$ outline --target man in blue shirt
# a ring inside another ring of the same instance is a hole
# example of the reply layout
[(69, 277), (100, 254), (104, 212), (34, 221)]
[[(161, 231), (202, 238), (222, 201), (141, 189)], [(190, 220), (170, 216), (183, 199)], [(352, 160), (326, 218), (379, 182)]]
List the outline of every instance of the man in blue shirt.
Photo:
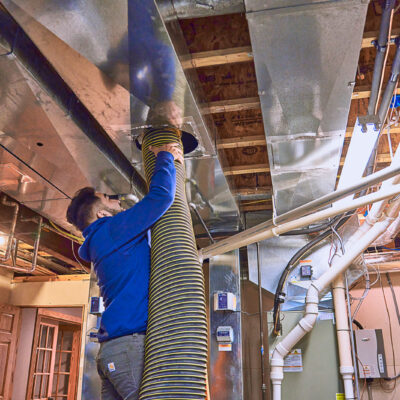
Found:
[(149, 149), (157, 156), (155, 168), (148, 194), (138, 203), (128, 210), (122, 211), (118, 200), (110, 200), (107, 195), (95, 192), (94, 188), (82, 188), (73, 198), (67, 212), (67, 220), (82, 231), (85, 241), (79, 250), (80, 257), (93, 263), (94, 268), (105, 307), (98, 333), (100, 348), (97, 358), (97, 367), (102, 383), (102, 400), (134, 400), (138, 398), (140, 384), (143, 371), (144, 355), (144, 341), (147, 324), (148, 292), (150, 269), (150, 228), (170, 207), (174, 199), (176, 182), (174, 160), (183, 163), (183, 154), (177, 144), (173, 143)]

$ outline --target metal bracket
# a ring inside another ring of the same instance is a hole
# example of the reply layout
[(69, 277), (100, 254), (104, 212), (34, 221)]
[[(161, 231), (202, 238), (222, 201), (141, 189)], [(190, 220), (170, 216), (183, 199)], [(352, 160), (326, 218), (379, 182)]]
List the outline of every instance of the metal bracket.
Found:
[(381, 122), (378, 115), (374, 114), (376, 115), (372, 115), (360, 116), (358, 118), (359, 124), (361, 125), (361, 129), (363, 133), (367, 132), (367, 125), (373, 124), (374, 126), (374, 130), (380, 130), (381, 124)]

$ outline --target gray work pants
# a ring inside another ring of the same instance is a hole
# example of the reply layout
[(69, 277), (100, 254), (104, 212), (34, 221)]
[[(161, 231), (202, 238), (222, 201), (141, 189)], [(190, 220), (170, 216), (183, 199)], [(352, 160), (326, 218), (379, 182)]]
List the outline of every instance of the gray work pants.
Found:
[(101, 343), (99, 352), (97, 356), (97, 369), (101, 379), (101, 400), (137, 400), (139, 396), (139, 390), (143, 372), (144, 358), (144, 348), (145, 334), (133, 334), (117, 338)]

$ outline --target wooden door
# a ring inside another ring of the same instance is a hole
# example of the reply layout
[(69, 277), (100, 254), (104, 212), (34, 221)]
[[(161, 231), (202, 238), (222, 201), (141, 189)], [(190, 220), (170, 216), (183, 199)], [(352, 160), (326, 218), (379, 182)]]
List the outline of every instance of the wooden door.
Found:
[(53, 374), (55, 362), (56, 347), (58, 334), (58, 323), (39, 317), (35, 330), (34, 344), (31, 361), (27, 395), (27, 400), (47, 400), (51, 395), (51, 390), (53, 382)]
[(17, 343), (19, 335), (20, 319), (20, 308), (8, 305), (0, 304), (0, 400), (10, 400), (12, 392), (12, 384), (16, 358)]
[(76, 398), (79, 362), (81, 327), (81, 318), (74, 317), (49, 310), (39, 308), (36, 323), (32, 352), (26, 400), (75, 400)]

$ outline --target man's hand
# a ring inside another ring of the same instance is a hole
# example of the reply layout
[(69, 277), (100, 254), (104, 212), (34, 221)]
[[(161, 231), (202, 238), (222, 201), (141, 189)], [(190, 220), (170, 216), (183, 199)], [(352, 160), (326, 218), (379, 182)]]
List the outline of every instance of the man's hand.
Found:
[(164, 145), (156, 147), (150, 146), (149, 149), (151, 151), (157, 156), (157, 155), (160, 151), (164, 151), (168, 152), (173, 155), (174, 159), (178, 161), (182, 164), (184, 164), (183, 152), (177, 143), (169, 143)]
[(174, 126), (179, 128), (182, 124), (183, 120), (182, 119), (182, 110), (174, 101), (170, 100), (168, 101), (164, 101), (159, 103), (155, 105), (155, 110), (154, 108), (155, 113), (165, 118), (168, 122)]

